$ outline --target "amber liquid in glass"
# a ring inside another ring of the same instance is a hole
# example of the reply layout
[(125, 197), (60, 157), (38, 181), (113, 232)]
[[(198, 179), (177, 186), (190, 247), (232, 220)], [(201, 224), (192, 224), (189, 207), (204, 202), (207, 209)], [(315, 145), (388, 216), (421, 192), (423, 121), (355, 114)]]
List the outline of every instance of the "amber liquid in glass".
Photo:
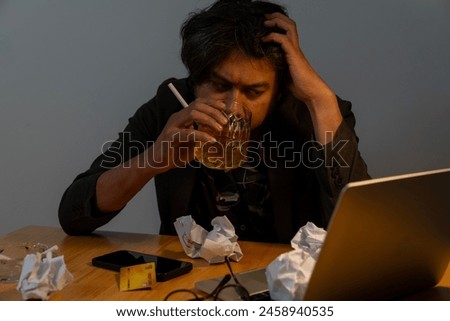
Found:
[(246, 158), (246, 148), (250, 133), (250, 122), (244, 119), (234, 118), (232, 115), (229, 119), (229, 124), (224, 127), (223, 131), (219, 135), (204, 127), (199, 127), (199, 130), (207, 132), (214, 136), (216, 138), (217, 142), (200, 143), (198, 147), (195, 148), (194, 153), (196, 159), (207, 167), (220, 170), (228, 170), (237, 168), (245, 162)]

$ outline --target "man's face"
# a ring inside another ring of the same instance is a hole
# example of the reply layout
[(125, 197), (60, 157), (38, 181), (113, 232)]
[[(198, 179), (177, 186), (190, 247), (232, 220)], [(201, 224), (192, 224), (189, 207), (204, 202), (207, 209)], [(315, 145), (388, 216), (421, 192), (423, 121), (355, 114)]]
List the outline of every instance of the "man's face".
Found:
[(241, 53), (236, 51), (229, 56), (225, 61), (213, 70), (208, 80), (196, 87), (196, 96), (200, 98), (205, 98), (217, 100), (234, 100), (247, 106), (252, 113), (252, 129), (261, 125), (268, 113), (277, 91), (276, 84), (276, 70), (266, 59), (260, 59), (250, 58)]

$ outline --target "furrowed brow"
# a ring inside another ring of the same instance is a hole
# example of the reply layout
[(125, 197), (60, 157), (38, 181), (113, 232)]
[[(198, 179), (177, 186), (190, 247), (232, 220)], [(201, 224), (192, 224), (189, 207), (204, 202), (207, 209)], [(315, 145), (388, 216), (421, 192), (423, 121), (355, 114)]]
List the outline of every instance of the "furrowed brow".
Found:
[[(264, 90), (269, 88), (270, 86), (270, 84), (268, 82), (264, 81), (261, 82), (254, 83), (252, 84), (246, 84), (241, 86), (245, 88), (246, 89), (255, 89)], [(211, 75), (210, 79), (214, 81), (220, 81), (220, 82), (229, 84), (233, 84), (233, 82), (224, 77), (219, 74), (215, 72), (212, 72)]]

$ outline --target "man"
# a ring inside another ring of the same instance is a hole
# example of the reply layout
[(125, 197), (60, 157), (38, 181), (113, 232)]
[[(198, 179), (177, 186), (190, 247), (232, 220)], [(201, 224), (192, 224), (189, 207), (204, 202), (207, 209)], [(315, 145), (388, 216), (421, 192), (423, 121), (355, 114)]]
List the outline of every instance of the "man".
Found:
[[(297, 230), (309, 220), (325, 228), (340, 191), (347, 182), (369, 178), (366, 166), (359, 153), (354, 128), (355, 122), (350, 103), (339, 99), (309, 64), (300, 47), (295, 23), (287, 15), (282, 7), (268, 2), (245, 0), (219, 0), (209, 7), (190, 16), (182, 27), (182, 59), (189, 72), (187, 79), (170, 79), (162, 84), (154, 98), (142, 106), (130, 120), (127, 126), (110, 148), (96, 159), (88, 171), (79, 175), (64, 193), (59, 210), (59, 217), (62, 228), (70, 235), (87, 234), (110, 221), (144, 185), (154, 177), (161, 221), (160, 234), (175, 234), (173, 223), (179, 216), (190, 215), (207, 230), (211, 219), (218, 215), (226, 215), (234, 225), (240, 239), (273, 242), (289, 242)], [(207, 168), (194, 161), (193, 147), (200, 142), (212, 142), (215, 138), (198, 127), (220, 131), (227, 121), (222, 112), (225, 100), (235, 100), (248, 106), (252, 113), (252, 133), (250, 146), (257, 156), (240, 168), (226, 172)], [(190, 105), (184, 109), (166, 85), (173, 83)]]

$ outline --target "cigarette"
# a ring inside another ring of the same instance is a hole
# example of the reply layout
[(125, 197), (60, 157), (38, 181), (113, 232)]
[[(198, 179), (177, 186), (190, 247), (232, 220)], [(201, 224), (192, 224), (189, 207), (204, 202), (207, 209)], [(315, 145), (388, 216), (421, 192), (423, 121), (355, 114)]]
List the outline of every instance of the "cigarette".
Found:
[(178, 100), (182, 105), (184, 108), (188, 107), (188, 104), (181, 95), (172, 83), (169, 83), (168, 86)]

